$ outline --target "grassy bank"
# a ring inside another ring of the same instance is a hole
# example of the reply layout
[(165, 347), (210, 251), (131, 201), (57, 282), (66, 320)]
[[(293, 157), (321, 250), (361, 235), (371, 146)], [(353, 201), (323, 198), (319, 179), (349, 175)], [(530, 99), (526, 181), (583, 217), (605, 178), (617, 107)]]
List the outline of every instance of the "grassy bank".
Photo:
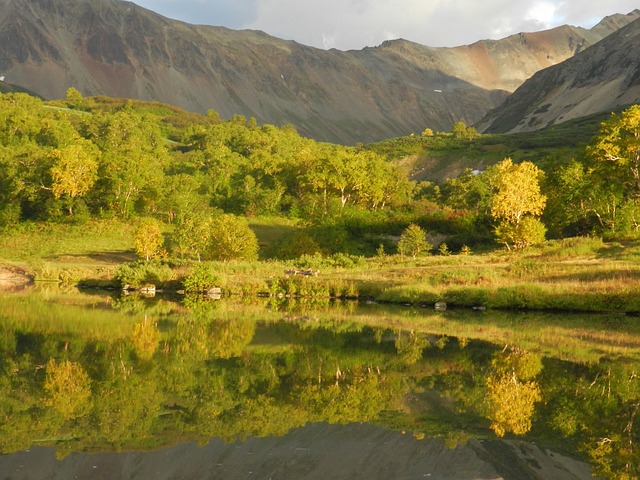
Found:
[[(640, 313), (640, 240), (622, 243), (590, 238), (575, 238), (549, 242), (543, 246), (520, 252), (495, 251), (490, 253), (463, 255), (430, 255), (414, 259), (395, 255), (367, 258), (336, 255), (329, 257), (309, 256), (293, 261), (228, 262), (210, 263), (219, 284), (228, 294), (318, 297), (358, 297), (384, 302), (429, 305), (442, 300), (450, 307), (483, 307), (495, 309), (520, 309)], [(114, 276), (122, 264), (136, 260), (132, 245), (130, 225), (113, 221), (95, 221), (80, 225), (27, 225), (4, 235), (0, 241), (0, 264), (23, 268), (38, 281), (59, 281), (68, 285), (85, 284), (116, 285)], [(192, 271), (195, 263), (175, 259), (162, 266), (165, 277), (159, 281), (176, 289)], [(299, 268), (319, 272), (317, 276), (288, 275), (284, 272)]]

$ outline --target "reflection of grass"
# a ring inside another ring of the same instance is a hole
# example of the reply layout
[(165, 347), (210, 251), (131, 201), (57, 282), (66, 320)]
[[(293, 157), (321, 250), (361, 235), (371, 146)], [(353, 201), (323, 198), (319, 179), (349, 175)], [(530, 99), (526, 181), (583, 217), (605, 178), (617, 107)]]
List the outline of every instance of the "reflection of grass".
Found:
[(0, 295), (0, 317), (5, 328), (11, 325), (19, 326), (20, 330), (48, 334), (61, 333), (79, 335), (89, 339), (98, 340), (111, 340), (128, 337), (131, 333), (136, 318), (118, 312), (114, 312), (111, 308), (111, 298), (107, 296), (88, 296), (80, 295), (76, 292), (65, 293), (52, 286), (38, 293), (30, 290), (28, 295)]

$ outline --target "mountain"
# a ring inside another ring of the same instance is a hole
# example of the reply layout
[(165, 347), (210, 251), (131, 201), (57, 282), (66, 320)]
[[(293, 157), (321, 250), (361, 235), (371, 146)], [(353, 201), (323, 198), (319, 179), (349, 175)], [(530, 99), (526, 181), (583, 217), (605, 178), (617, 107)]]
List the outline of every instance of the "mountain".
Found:
[(422, 131), (425, 127), (448, 131), (454, 122), (475, 123), (536, 71), (567, 59), (640, 16), (640, 11), (612, 16), (590, 30), (566, 26), (542, 32), (517, 34), (499, 41), (481, 41), (471, 45), (452, 48), (432, 48), (401, 40), (385, 42), (381, 46), (355, 51), (322, 50), (278, 39), (258, 31), (234, 31), (222, 27), (198, 26), (171, 20), (128, 2), (117, 0), (4, 0), (0, 5), (0, 75), (48, 98), (63, 98), (68, 87), (74, 86), (85, 95), (103, 95), (161, 101), (201, 113), (213, 108), (225, 119), (237, 114), (256, 118), (260, 123), (291, 124), (301, 133), (316, 139), (347, 144), (372, 141)]
[(499, 133), (537, 130), (547, 126), (601, 112), (610, 112), (631, 104), (640, 103), (640, 18), (610, 35), (598, 43), (562, 63), (543, 70), (537, 73), (514, 92), (503, 105), (492, 111), (478, 124), (480, 129), (487, 132)]

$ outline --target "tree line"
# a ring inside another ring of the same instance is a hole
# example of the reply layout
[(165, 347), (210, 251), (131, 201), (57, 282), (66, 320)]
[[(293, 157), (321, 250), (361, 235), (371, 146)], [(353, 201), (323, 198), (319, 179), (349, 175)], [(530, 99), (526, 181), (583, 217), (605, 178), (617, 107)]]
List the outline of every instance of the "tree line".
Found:
[[(514, 163), (508, 157), (482, 172), (470, 171), (440, 184), (412, 182), (405, 170), (368, 146), (351, 147), (321, 143), (300, 136), (291, 126), (258, 125), (255, 120), (237, 116), (223, 122), (213, 110), (206, 115), (191, 114), (169, 106), (96, 97), (84, 98), (72, 87), (63, 101), (45, 102), (25, 94), (0, 94), (0, 228), (10, 228), (26, 221), (83, 221), (92, 218), (150, 219), (179, 233), (173, 236), (172, 252), (193, 258), (217, 258), (212, 246), (225, 239), (212, 239), (209, 232), (227, 229), (229, 239), (238, 235), (251, 245), (244, 257), (255, 258), (257, 247), (243, 218), (254, 216), (285, 216), (299, 220), (304, 229), (291, 242), (295, 254), (320, 252), (366, 254), (397, 251), (397, 244), (388, 238), (401, 235), (413, 223), (430, 232), (448, 235), (454, 248), (499, 242), (510, 248), (523, 248), (547, 238), (588, 234), (633, 234), (640, 226), (638, 199), (640, 192), (640, 106), (635, 106), (603, 123), (601, 129), (580, 158), (561, 159), (545, 172), (531, 162)], [(474, 130), (458, 123), (451, 135), (452, 141), (471, 142), (479, 135)], [(153, 256), (165, 247), (144, 254)]]

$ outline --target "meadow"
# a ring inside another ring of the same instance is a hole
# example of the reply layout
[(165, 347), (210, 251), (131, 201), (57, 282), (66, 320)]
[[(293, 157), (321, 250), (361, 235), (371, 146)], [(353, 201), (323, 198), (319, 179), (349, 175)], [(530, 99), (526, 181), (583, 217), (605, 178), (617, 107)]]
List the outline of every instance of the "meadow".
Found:
[[(132, 228), (130, 224), (113, 220), (94, 220), (80, 225), (39, 224), (35, 227), (24, 224), (0, 238), (0, 257), (6, 268), (22, 268), (38, 282), (55, 282), (67, 287), (120, 288), (116, 273), (125, 265), (152, 273), (155, 277), (148, 280), (167, 290), (176, 291), (184, 289), (184, 282), (197, 268), (211, 273), (217, 286), (222, 288), (225, 295), (286, 297), (326, 299), (334, 297), (433, 307), (436, 302), (445, 302), (449, 308), (460, 308), (586, 312), (622, 312), (634, 314), (640, 312), (640, 241), (617, 242), (587, 237), (548, 241), (541, 245), (518, 251), (494, 250), (486, 252), (461, 254), (442, 254), (436, 251), (415, 258), (398, 254), (367, 257), (343, 254), (323, 255), (304, 255), (292, 260), (271, 259), (252, 261), (241, 260), (200, 262), (175, 258), (143, 262), (138, 260), (132, 244)], [(269, 219), (256, 219), (252, 226), (257, 234), (261, 250), (269, 251), (279, 238), (294, 227), (290, 223)], [(291, 275), (291, 271), (311, 271), (317, 275)]]

